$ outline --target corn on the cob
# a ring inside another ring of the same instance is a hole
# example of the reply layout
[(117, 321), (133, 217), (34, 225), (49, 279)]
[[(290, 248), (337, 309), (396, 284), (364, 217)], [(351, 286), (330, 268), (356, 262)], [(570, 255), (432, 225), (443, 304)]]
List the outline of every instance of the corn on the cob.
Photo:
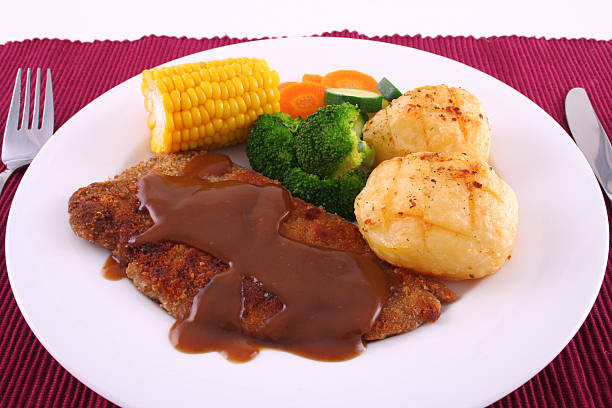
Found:
[(277, 73), (271, 70), (265, 60), (252, 58), (233, 58), (229, 59), (151, 69), (143, 72), (142, 92), (145, 97), (145, 107), (149, 114), (147, 123), (152, 132), (151, 148), (154, 153), (170, 153), (184, 150), (217, 148), (242, 142), (246, 140), (252, 124), (258, 116), (264, 113), (278, 112), (280, 95), (277, 87), (280, 81)]

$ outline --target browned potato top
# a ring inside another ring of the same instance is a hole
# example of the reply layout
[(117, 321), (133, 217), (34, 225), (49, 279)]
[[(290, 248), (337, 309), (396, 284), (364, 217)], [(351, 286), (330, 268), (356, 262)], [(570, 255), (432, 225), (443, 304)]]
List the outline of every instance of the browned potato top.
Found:
[(376, 254), (381, 258), (392, 264), (412, 269), (422, 273), (450, 279), (466, 279), (483, 277), (499, 270), (511, 254), (517, 230), (518, 216), (518, 203), (513, 190), (483, 161), (459, 153), (415, 153), (385, 161), (375, 168), (366, 185), (355, 201), (355, 213), (360, 230)]

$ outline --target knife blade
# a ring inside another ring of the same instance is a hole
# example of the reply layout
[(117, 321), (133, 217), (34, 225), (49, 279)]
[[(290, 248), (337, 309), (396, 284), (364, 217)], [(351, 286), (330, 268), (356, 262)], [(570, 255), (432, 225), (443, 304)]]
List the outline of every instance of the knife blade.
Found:
[(612, 146), (608, 137), (593, 108), (586, 92), (583, 88), (573, 88), (568, 93), (565, 100), (565, 107), (567, 119), (571, 133), (576, 143), (588, 161), (608, 198), (612, 201)]

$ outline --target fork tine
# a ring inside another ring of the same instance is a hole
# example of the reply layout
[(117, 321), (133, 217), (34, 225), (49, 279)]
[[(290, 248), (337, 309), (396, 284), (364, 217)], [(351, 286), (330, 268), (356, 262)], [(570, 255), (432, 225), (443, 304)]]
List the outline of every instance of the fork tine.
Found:
[(19, 119), (21, 92), (21, 86), (22, 70), (20, 67), (17, 72), (12, 99), (6, 124), (5, 132), (11, 129), (17, 130), (19, 123)]
[(32, 122), (32, 129), (38, 129), (39, 127), (40, 99), (41, 99), (40, 91), (41, 83), (41, 69), (38, 67), (36, 75), (36, 81), (34, 99), (34, 108)]
[(52, 87), (51, 70), (47, 69), (46, 85), (45, 94), (45, 99), (43, 113), (42, 130), (47, 132), (49, 136), (53, 133), (54, 129), (54, 104)]
[(30, 106), (30, 68), (27, 69), (26, 78), (25, 92), (24, 99), (24, 103), (22, 121), (21, 125), (20, 130), (27, 129), (29, 128), (29, 124), (30, 116), (29, 118)]

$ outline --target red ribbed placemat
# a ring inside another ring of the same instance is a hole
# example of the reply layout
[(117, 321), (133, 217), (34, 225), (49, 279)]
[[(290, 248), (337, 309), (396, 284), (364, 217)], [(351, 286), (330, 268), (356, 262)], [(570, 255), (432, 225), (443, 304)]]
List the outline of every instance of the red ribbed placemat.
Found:
[[(449, 37), (426, 38), (395, 35), (370, 39), (418, 48), (466, 63), (499, 79), (523, 93), (543, 108), (567, 130), (563, 107), (564, 97), (569, 89), (579, 86), (587, 90), (607, 132), (612, 136), (612, 41), (578, 40), (550, 40), (512, 36), (495, 38)], [(83, 43), (60, 40), (34, 40), (0, 45), (0, 128), (3, 130), (17, 67), (50, 67), (53, 71), (56, 129), (86, 104), (110, 88), (148, 68), (191, 53), (244, 41), (230, 38), (197, 39), (158, 37), (146, 37), (136, 41)], [(26, 324), (14, 300), (7, 277), (4, 249), (5, 228), (10, 203), (24, 170), (20, 170), (9, 180), (1, 197), (0, 210), (0, 407), (110, 407), (114, 405), (87, 388), (66, 371), (45, 351)], [(610, 311), (612, 307), (610, 273), (612, 267), (609, 256), (606, 277), (594, 307), (580, 331), (556, 359), (529, 382), (493, 405), (497, 407), (612, 407), (610, 347)], [(346, 31), (329, 33), (323, 35), (369, 39), (364, 36)]]

